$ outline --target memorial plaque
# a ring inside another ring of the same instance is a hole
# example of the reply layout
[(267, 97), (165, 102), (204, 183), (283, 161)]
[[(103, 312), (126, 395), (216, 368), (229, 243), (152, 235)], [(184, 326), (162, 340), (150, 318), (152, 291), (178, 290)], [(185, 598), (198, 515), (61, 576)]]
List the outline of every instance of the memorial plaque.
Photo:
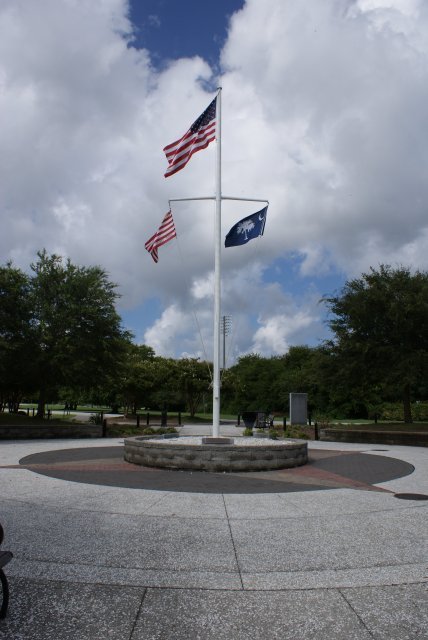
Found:
[(293, 425), (306, 425), (308, 416), (307, 411), (307, 403), (308, 393), (289, 393), (290, 411), (290, 423)]

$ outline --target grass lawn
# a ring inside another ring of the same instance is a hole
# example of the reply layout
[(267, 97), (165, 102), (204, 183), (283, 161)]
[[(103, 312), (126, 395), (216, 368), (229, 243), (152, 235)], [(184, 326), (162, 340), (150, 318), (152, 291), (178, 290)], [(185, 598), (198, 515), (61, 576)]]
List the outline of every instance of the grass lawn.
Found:
[(48, 420), (47, 418), (43, 419), (38, 418), (24, 415), (14, 414), (10, 414), (7, 412), (0, 412), (0, 425), (20, 425), (24, 426), (29, 425), (57, 424), (59, 423), (63, 424), (66, 422), (77, 422), (73, 420), (73, 414), (65, 416), (57, 415)]
[[(411, 424), (405, 424), (401, 422), (390, 422), (380, 421), (376, 424), (373, 422), (361, 420), (347, 421), (343, 422), (332, 420), (327, 424), (323, 425), (318, 423), (319, 428), (325, 428), (345, 430), (372, 431), (421, 432), (428, 433), (428, 422), (415, 422)], [(75, 414), (71, 413), (67, 415), (61, 414), (56, 414), (49, 419), (40, 419), (30, 416), (5, 413), (0, 412), (0, 425), (22, 425), (61, 424), (68, 422), (78, 422)], [(150, 413), (150, 426), (156, 427), (160, 425), (161, 412), (146, 412), (140, 412), (140, 429), (131, 424), (124, 426), (118, 424), (109, 426), (108, 431), (112, 431), (107, 435), (125, 435), (125, 431), (130, 435), (141, 434), (146, 426), (145, 414)], [(181, 424), (212, 424), (212, 414), (200, 414), (192, 418), (187, 413), (181, 413)], [(178, 413), (169, 412), (167, 422), (168, 426), (178, 426)], [(220, 419), (236, 421), (237, 416), (229, 415), (222, 415)], [(87, 408), (86, 410), (93, 414), (106, 409), (101, 408)], [(307, 437), (312, 438), (313, 426), (304, 428), (308, 432)], [(62, 404), (58, 409), (50, 405), (51, 410), (63, 410)], [(276, 429), (281, 425), (276, 420)], [(290, 429), (289, 422), (286, 427)]]
[[(212, 423), (212, 413), (199, 413), (193, 418), (187, 412), (181, 412), (182, 418), (187, 424), (198, 423), (196, 424)], [(98, 413), (102, 412), (107, 413), (111, 413), (111, 407), (107, 406), (85, 405), (78, 405), (75, 411), (89, 413)], [(139, 409), (138, 413), (142, 419), (146, 417), (147, 413), (154, 417), (161, 416), (161, 411), (157, 410), (143, 409)], [(57, 411), (64, 412), (64, 403), (60, 404), (46, 404), (46, 410)], [(21, 403), (20, 410), (25, 410), (30, 409), (31, 413), (33, 409), (37, 409), (37, 404), (33, 403)], [(238, 415), (227, 414), (221, 414), (221, 420), (236, 420)], [(174, 420), (178, 418), (178, 411), (168, 411), (168, 419)], [(119, 413), (124, 413), (124, 408), (120, 406)]]
[[(107, 412), (111, 412), (111, 407), (104, 406), (86, 405), (78, 405), (76, 411), (89, 412), (89, 413), (102, 411)], [(52, 411), (64, 411), (64, 403), (58, 404), (52, 404), (48, 403), (46, 406), (46, 412), (49, 408)], [(20, 403), (20, 410), (37, 409), (37, 403)]]

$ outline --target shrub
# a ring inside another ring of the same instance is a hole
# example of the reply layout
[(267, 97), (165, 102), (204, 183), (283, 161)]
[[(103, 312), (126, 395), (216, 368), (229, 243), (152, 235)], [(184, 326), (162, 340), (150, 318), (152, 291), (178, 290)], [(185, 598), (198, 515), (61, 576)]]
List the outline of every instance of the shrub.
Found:
[(284, 436), (287, 438), (306, 439), (305, 440), (311, 439), (311, 436), (307, 427), (299, 426), (294, 426), (292, 425), (288, 427), (284, 433)]
[(152, 435), (156, 433), (155, 429), (154, 429), (151, 427), (147, 427), (143, 429), (143, 435)]
[[(396, 422), (400, 422), (404, 420), (403, 407), (401, 403), (384, 403), (383, 407), (379, 415), (379, 419)], [(428, 402), (416, 402), (411, 405), (412, 416), (415, 421), (428, 421)]]
[(152, 432), (153, 433), (161, 435), (169, 433), (178, 433), (178, 431), (173, 427), (161, 427), (157, 429), (153, 429)]

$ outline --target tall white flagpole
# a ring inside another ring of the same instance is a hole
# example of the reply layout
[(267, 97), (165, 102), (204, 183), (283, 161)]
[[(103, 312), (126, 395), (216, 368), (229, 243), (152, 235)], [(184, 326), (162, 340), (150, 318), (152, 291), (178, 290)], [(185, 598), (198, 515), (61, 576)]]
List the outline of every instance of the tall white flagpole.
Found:
[(221, 86), (218, 91), (216, 107), (216, 137), (217, 145), (216, 188), (215, 198), (216, 202), (215, 227), (215, 264), (214, 307), (214, 339), (213, 368), (213, 416), (212, 437), (219, 437), (220, 429), (220, 329), (221, 307), (221, 204), (222, 200), (221, 185)]
[(214, 338), (213, 367), (213, 414), (212, 437), (219, 437), (220, 431), (220, 384), (221, 328), (221, 205), (223, 199), (230, 200), (236, 200), (258, 202), (264, 202), (268, 204), (267, 200), (222, 196), (221, 171), (221, 94), (222, 88), (219, 86), (218, 90), (216, 106), (216, 138), (217, 146), (216, 165), (216, 180), (215, 196), (184, 198), (176, 198), (168, 200), (171, 208), (171, 202), (191, 201), (196, 200), (215, 200), (216, 205), (215, 222), (215, 235), (214, 296)]

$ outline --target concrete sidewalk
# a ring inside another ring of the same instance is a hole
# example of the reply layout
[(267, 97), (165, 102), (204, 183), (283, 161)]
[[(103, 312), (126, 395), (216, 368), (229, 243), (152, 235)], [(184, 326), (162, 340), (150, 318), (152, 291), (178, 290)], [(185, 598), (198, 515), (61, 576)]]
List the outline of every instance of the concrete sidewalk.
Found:
[(309, 448), (354, 452), (400, 459), (416, 467), (414, 473), (377, 485), (386, 491), (371, 491), (347, 488), (286, 493), (198, 493), (134, 489), (66, 481), (42, 475), (19, 466), (20, 458), (45, 451), (119, 445), (120, 439), (101, 440), (3, 442), (0, 446), (0, 519), (5, 531), (4, 549), (10, 549), (15, 557), (6, 569), (12, 591), (7, 619), (0, 622), (0, 639), (15, 640), (153, 640), (157, 639), (300, 640), (423, 640), (428, 638), (427, 547), (428, 501), (397, 499), (396, 493), (428, 494), (428, 449), (399, 446), (311, 443)]

